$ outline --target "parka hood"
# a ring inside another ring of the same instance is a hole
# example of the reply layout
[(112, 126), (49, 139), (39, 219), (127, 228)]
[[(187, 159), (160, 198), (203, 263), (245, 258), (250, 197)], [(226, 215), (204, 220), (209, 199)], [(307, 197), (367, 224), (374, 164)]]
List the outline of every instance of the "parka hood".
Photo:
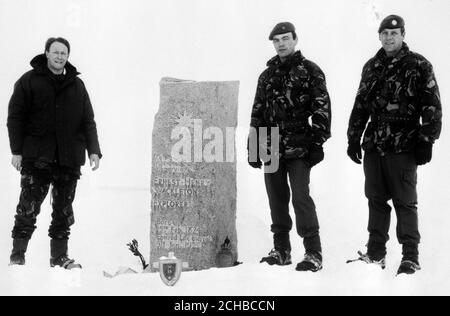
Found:
[[(39, 73), (47, 73), (48, 71), (48, 62), (47, 58), (45, 54), (40, 54), (35, 57), (31, 60), (30, 64), (33, 68), (33, 69)], [(69, 62), (67, 62), (65, 66), (66, 71), (66, 75), (70, 77), (74, 77), (80, 75), (80, 74), (74, 66)]]

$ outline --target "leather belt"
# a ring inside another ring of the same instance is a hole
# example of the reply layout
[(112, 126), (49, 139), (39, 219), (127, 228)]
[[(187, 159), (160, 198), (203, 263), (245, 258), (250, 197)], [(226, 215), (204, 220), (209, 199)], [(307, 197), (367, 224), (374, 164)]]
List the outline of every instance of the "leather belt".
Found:
[(308, 126), (308, 122), (306, 121), (280, 121), (273, 124), (277, 127), (278, 127), (283, 130), (291, 130), (306, 129)]
[(381, 122), (394, 123), (416, 124), (420, 122), (419, 118), (408, 116), (392, 114), (380, 114), (378, 115), (371, 115), (371, 121), (375, 123)]

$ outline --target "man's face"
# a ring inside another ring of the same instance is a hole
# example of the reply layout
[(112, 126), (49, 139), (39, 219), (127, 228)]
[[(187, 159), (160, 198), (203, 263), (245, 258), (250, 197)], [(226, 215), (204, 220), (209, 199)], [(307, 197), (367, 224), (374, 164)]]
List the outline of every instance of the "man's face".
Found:
[(69, 55), (68, 53), (68, 49), (64, 44), (57, 42), (55, 42), (50, 46), (49, 51), (45, 52), (48, 60), (48, 65), (50, 69), (58, 72), (63, 71), (64, 68), (68, 60)]
[(273, 44), (279, 57), (283, 59), (287, 58), (295, 52), (295, 48), (297, 44), (298, 40), (297, 37), (294, 41), (293, 36), (293, 32), (273, 36)]
[(402, 46), (404, 39), (404, 34), (402, 34), (401, 28), (397, 28), (399, 29), (386, 29), (384, 30), (379, 34), (379, 38), (385, 51), (388, 56), (392, 56), (396, 54), (402, 47)]

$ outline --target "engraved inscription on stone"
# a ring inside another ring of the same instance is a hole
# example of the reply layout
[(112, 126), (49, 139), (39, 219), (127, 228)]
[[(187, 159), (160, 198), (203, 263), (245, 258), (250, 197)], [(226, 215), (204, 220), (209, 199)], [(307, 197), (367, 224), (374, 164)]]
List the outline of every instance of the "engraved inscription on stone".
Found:
[(228, 237), (230, 241), (233, 260), (237, 262), (236, 205), (236, 179), (235, 142), (234, 135), (237, 124), (238, 82), (198, 82), (167, 79), (163, 79), (160, 84), (161, 92), (160, 107), (154, 121), (152, 144), (151, 209), (151, 263), (170, 252), (175, 252), (178, 258), (186, 262), (195, 270), (206, 269), (216, 266), (217, 258), (224, 240)]
[(194, 248), (201, 249), (205, 244), (213, 242), (213, 236), (207, 235), (207, 232), (203, 231), (200, 227), (194, 226), (188, 226), (178, 225), (172, 222), (162, 222), (157, 224), (157, 231), (158, 233), (157, 238), (158, 242), (157, 247), (164, 249), (173, 249)]

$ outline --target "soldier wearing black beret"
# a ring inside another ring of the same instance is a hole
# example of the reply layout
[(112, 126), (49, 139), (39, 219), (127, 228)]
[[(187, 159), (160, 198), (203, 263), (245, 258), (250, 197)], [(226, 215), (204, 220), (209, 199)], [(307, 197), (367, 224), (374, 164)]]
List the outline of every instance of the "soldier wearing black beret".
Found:
[(369, 240), (366, 254), (361, 254), (360, 260), (370, 263), (377, 263), (385, 267), (386, 247), (391, 217), (391, 208), (387, 202), (392, 199), (397, 217), (397, 238), (403, 249), (403, 258), (397, 273), (413, 274), (420, 269), (418, 246), (421, 238), (418, 225), (417, 198), (417, 167), (431, 161), (433, 144), (440, 137), (442, 113), (439, 90), (431, 63), (422, 56), (409, 50), (408, 45), (404, 42), (405, 34), (405, 23), (402, 17), (395, 15), (390, 15), (383, 20), (378, 31), (382, 47), (375, 56), (367, 62), (363, 69), (361, 81), (349, 122), (348, 135), (348, 156), (357, 163), (361, 164), (362, 155), (361, 148), (364, 149), (365, 192), (369, 202)]
[[(298, 264), (296, 270), (318, 272), (322, 267), (322, 252), (318, 220), (314, 202), (309, 192), (310, 169), (323, 160), (324, 154), (322, 146), (330, 136), (331, 114), (330, 100), (326, 86), (325, 75), (317, 65), (303, 56), (300, 51), (295, 50), (298, 40), (294, 25), (287, 21), (276, 25), (268, 37), (273, 43), (277, 53), (267, 64), (267, 68), (259, 77), (257, 89), (251, 117), (251, 126), (258, 131), (262, 128), (275, 128), (279, 133), (280, 138), (276, 138), (279, 151), (276, 156), (279, 161), (279, 167), (275, 172), (269, 171), (268, 165), (265, 166), (265, 182), (271, 211), (272, 223), (271, 229), (274, 234), (274, 249), (260, 262), (266, 262), (271, 265), (291, 265), (291, 247), (289, 234), (293, 225), (289, 212), (289, 203), (292, 190), (292, 200), (295, 212), (297, 233), (303, 238), (305, 250), (304, 260)], [(249, 153), (249, 164), (255, 168), (261, 168), (262, 164), (260, 157), (253, 159)], [(271, 148), (270, 144), (271, 136), (266, 139), (259, 139), (260, 145), (264, 148)]]

